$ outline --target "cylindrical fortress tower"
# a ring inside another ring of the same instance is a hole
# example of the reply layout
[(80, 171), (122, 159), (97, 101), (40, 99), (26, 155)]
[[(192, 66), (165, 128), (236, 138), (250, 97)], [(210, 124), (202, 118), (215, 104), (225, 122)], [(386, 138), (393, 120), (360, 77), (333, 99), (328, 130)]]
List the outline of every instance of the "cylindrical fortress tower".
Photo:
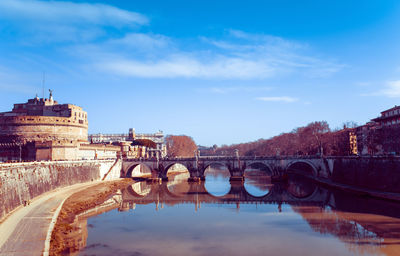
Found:
[(49, 141), (80, 141), (82, 142), (87, 141), (88, 133), (88, 126), (87, 121), (83, 121), (80, 124), (79, 120), (73, 120), (73, 118), (63, 117), (37, 116), (15, 116), (1, 117), (0, 115), (0, 141), (4, 143), (20, 142), (22, 143), (38, 141), (40, 142)]
[(70, 104), (59, 104), (53, 100), (51, 91), (49, 99), (40, 99), (37, 97), (33, 99), (29, 99), (27, 103), (19, 104), (14, 104), (12, 111), (0, 113), (0, 160), (18, 159), (23, 160), (54, 160), (75, 159), (81, 142), (87, 142), (88, 136), (88, 126), (87, 113), (80, 107)]

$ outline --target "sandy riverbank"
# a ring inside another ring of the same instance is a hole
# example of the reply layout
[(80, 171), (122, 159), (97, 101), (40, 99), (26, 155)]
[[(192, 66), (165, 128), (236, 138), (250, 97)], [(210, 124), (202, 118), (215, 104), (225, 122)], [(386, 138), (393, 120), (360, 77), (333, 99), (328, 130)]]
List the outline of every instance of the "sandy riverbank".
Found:
[(131, 179), (121, 179), (123, 180), (112, 181), (108, 181), (97, 184), (84, 190), (82, 190), (70, 196), (65, 202), (57, 219), (57, 221), (53, 231), (50, 243), (50, 255), (69, 255), (71, 249), (73, 250), (73, 245), (68, 243), (68, 237), (71, 232), (73, 232), (73, 227), (71, 224), (75, 221), (75, 216), (88, 210), (102, 203), (118, 190), (126, 187), (135, 182)]

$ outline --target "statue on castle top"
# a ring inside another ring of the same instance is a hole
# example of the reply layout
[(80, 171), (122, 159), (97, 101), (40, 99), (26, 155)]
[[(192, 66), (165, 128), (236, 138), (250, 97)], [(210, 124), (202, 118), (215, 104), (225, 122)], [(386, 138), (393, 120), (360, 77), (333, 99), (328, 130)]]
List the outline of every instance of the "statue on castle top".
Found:
[(52, 100), (53, 98), (53, 93), (52, 95), (53, 91), (54, 90), (49, 89), (49, 94), (50, 92), (49, 99)]

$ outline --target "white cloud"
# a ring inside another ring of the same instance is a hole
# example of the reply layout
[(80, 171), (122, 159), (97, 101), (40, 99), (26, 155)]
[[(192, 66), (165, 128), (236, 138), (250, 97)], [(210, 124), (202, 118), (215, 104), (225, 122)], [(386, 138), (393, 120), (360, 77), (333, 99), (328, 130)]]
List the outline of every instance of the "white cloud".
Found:
[(287, 96), (282, 96), (278, 97), (259, 97), (255, 99), (257, 100), (271, 102), (281, 102), (290, 103), (298, 101), (298, 99), (296, 98), (291, 97)]
[(147, 17), (141, 14), (117, 8), (109, 5), (101, 4), (77, 3), (65, 1), (15, 0), (0, 0), (0, 20), (6, 20), (10, 30), (15, 29), (16, 38), (19, 38), (21, 43), (28, 45), (31, 44), (55, 42), (84, 42), (92, 40), (106, 34), (106, 27), (122, 28), (123, 27), (134, 28), (148, 23)]
[[(124, 38), (106, 43), (90, 56), (95, 59), (96, 67), (103, 71), (125, 76), (151, 78), (175, 78), (179, 77), (188, 78), (213, 79), (263, 79), (290, 73), (296, 73), (310, 77), (319, 77), (328, 76), (339, 71), (344, 65), (314, 57), (312, 53), (305, 54), (298, 50), (302, 47), (297, 44), (281, 38), (263, 35), (252, 35), (238, 31), (234, 31), (235, 37), (230, 36), (221, 41), (202, 37), (200, 42), (205, 43), (201, 48), (206, 50), (191, 49), (190, 44), (183, 47), (188, 50), (182, 50), (178, 43), (170, 38), (160, 35), (134, 34), (128, 35)], [(109, 47), (116, 43), (133, 46), (137, 45), (140, 47), (134, 47), (129, 51)], [(138, 48), (149, 51), (137, 55)], [(238, 36), (246, 40), (238, 42)], [(107, 55), (107, 59), (98, 58)], [(85, 50), (83, 54), (91, 53)]]
[[(294, 73), (300, 75), (310, 77), (322, 77), (331, 75), (343, 68), (341, 64), (317, 57), (311, 52), (307, 52), (308, 47), (301, 43), (274, 36), (261, 34), (252, 34), (236, 30), (229, 30), (227, 35), (221, 39), (202, 38), (199, 43), (187, 44), (160, 34), (144, 33), (136, 33), (130, 29), (118, 39), (108, 34), (107, 26), (119, 26), (142, 25), (148, 22), (147, 18), (143, 15), (114, 7), (109, 5), (54, 1), (24, 0), (0, 0), (0, 16), (9, 20), (29, 20), (30, 23), (23, 22), (19, 25), (21, 30), (29, 32), (22, 34), (29, 40), (20, 40), (25, 44), (60, 42), (76, 42), (70, 45), (68, 52), (76, 56), (78, 61), (90, 69), (96, 68), (99, 72), (122, 76), (146, 78), (186, 78), (209, 79), (236, 79), (249, 80), (270, 78)], [(97, 38), (96, 43), (87, 43)]]
[(166, 36), (158, 34), (131, 33), (127, 33), (124, 37), (110, 40), (106, 42), (106, 47), (111, 47), (121, 49), (120, 47), (125, 47), (131, 50), (135, 50), (139, 49), (142, 50), (151, 51), (174, 47), (172, 39)]
[(246, 59), (222, 56), (218, 56), (210, 60), (203, 60), (194, 56), (178, 55), (174, 55), (167, 58), (154, 61), (122, 60), (109, 61), (101, 63), (98, 66), (100, 69), (121, 75), (136, 77), (153, 78), (175, 78), (179, 77), (188, 78), (212, 79), (216, 78), (225, 79), (241, 79), (262, 78), (271, 77), (276, 72), (274, 67), (270, 66), (268, 62), (261, 62), (257, 60)]
[(386, 87), (379, 93), (381, 94), (388, 97), (392, 98), (396, 98), (400, 97), (400, 80), (396, 80), (398, 81), (388, 81)]
[(145, 24), (149, 21), (146, 17), (138, 13), (128, 11), (111, 6), (110, 5), (100, 4), (76, 3), (64, 1), (49, 1), (27, 0), (0, 0), (0, 13), (3, 17), (6, 16), (11, 19), (33, 20), (35, 22), (40, 21), (62, 23), (73, 23), (77, 24), (88, 23), (102, 25), (124, 25)]
[(276, 45), (280, 48), (284, 47), (285, 48), (292, 48), (290, 49), (297, 48), (305, 48), (309, 47), (305, 44), (298, 42), (287, 40), (283, 38), (275, 36), (262, 34), (253, 34), (238, 30), (230, 29), (228, 34), (236, 39), (241, 39), (245, 41), (257, 42), (258, 44), (263, 45), (268, 44), (266, 45), (272, 46)]
[(214, 87), (203, 90), (201, 91), (213, 92), (211, 93), (222, 94), (233, 93), (238, 92), (242, 93), (243, 92), (252, 92), (269, 91), (273, 88), (270, 87), (260, 86), (238, 86), (234, 87)]
[(383, 89), (373, 92), (362, 93), (361, 96), (384, 96), (390, 98), (400, 98), (400, 80), (395, 80), (397, 81), (389, 81), (385, 83)]

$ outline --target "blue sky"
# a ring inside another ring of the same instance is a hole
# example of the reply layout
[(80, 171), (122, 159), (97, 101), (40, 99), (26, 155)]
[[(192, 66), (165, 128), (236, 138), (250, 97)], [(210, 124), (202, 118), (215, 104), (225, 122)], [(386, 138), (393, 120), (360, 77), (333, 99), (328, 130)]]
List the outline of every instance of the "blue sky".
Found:
[(383, 110), (399, 104), (400, 92), (400, 2), (395, 0), (313, 1), (280, 0), (272, 1), (205, 1), (66, 1), (0, 0), (0, 111), (9, 111), (14, 103), (20, 103), (42, 92), (42, 73), (46, 73), (45, 88), (53, 88), (56, 101), (80, 105), (88, 112), (90, 133), (112, 133), (127, 132), (131, 126), (138, 132), (153, 132), (160, 130), (167, 134), (184, 134), (192, 136), (198, 144), (205, 145), (238, 143), (270, 137), (317, 120), (327, 120), (331, 128), (340, 127), (346, 120), (362, 124), (375, 117)]

